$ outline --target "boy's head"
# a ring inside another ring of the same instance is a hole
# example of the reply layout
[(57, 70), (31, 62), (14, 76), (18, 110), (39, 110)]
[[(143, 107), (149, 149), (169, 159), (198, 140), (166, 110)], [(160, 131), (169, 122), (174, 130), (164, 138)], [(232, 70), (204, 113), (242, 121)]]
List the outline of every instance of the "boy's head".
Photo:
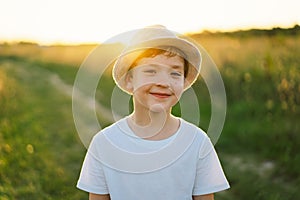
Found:
[(183, 90), (184, 90), (190, 87), (198, 77), (200, 71), (201, 57), (199, 49), (195, 45), (188, 41), (184, 39), (178, 37), (172, 32), (168, 30), (162, 26), (155, 26), (153, 27), (148, 27), (137, 31), (130, 43), (120, 56), (115, 63), (113, 70), (113, 77), (116, 83), (121, 89), (130, 94), (132, 93), (126, 86), (126, 77), (129, 71), (135, 67), (139, 66), (141, 60), (147, 58), (154, 58), (160, 55), (170, 58), (174, 57), (178, 57), (182, 58), (183, 65), (184, 85)]
[(183, 57), (174, 52), (162, 51), (159, 49), (151, 49), (146, 51), (144, 55), (135, 60), (125, 77), (125, 90), (133, 95), (134, 110), (144, 111), (149, 109), (154, 112), (167, 111), (169, 112), (172, 108), (179, 100), (184, 90), (184, 85), (185, 63)]

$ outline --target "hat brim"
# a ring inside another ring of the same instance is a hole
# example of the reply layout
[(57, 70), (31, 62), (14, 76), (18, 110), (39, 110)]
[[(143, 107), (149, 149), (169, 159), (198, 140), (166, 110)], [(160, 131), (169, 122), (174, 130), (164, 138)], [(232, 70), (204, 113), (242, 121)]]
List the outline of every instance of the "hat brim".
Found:
[(184, 90), (188, 89), (197, 79), (200, 72), (201, 61), (201, 57), (200, 52), (196, 46), (190, 42), (184, 39), (178, 38), (173, 38), (167, 37), (169, 38), (162, 38), (151, 40), (145, 41), (136, 45), (133, 47), (125, 49), (123, 53), (119, 56), (114, 65), (113, 70), (113, 77), (117, 85), (124, 91), (130, 94), (132, 93), (126, 88), (125, 76), (130, 67), (140, 54), (147, 49), (152, 48), (156, 48), (173, 47), (177, 48), (183, 52), (185, 58), (188, 63), (188, 72), (185, 79)]

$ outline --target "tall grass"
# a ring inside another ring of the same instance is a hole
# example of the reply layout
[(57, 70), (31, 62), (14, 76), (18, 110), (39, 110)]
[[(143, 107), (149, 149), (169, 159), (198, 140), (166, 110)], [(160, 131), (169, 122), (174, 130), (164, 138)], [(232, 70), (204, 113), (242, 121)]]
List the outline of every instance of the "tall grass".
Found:
[(77, 138), (76, 131), (73, 123), (71, 109), (71, 100), (65, 96), (57, 92), (49, 83), (47, 70), (41, 68), (37, 65), (25, 60), (20, 61), (8, 60), (0, 63), (0, 75), (2, 86), (0, 94), (0, 106), (1, 104), (0, 116), (0, 199), (77, 199), (84, 198), (85, 194), (79, 192), (74, 188), (79, 171), (78, 161), (82, 160), (84, 153), (84, 149)]
[(231, 200), (233, 194), (238, 199), (295, 199), (300, 197), (297, 187), (300, 183), (299, 175), (300, 158), (299, 154), (300, 136), (299, 118), (300, 114), (300, 39), (299, 35), (291, 37), (277, 35), (270, 37), (265, 36), (257, 37), (250, 37), (241, 39), (222, 36), (220, 45), (221, 50), (212, 49), (212, 54), (222, 55), (218, 61), (225, 84), (228, 101), (228, 112), (223, 134), (217, 146), (224, 157), (224, 164), (232, 184), (232, 189), (228, 192)]

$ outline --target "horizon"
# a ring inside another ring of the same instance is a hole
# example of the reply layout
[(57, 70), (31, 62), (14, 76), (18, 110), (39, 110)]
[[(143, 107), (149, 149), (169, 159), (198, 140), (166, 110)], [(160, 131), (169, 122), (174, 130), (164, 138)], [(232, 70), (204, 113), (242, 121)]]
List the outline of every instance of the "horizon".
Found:
[[(0, 45), (9, 44), (7, 45), (22, 44), (32, 45), (45, 46), (87, 46), (92, 45), (90, 46), (101, 44), (101, 42), (93, 41), (95, 42), (63, 42), (59, 41), (59, 42), (55, 41), (47, 43), (36, 40), (24, 39), (4, 40), (0, 37)], [(269, 27), (256, 27), (242, 28), (223, 30), (212, 29), (210, 30), (206, 29), (202, 30), (194, 31), (183, 33), (183, 35), (191, 35), (209, 33), (215, 34), (220, 33), (226, 33), (245, 32), (255, 30), (267, 31), (271, 31), (278, 28), (284, 30), (292, 29), (298, 26), (299, 28), (300, 24), (294, 23), (296, 24), (292, 24), (289, 26), (277, 26), (277, 25)]]

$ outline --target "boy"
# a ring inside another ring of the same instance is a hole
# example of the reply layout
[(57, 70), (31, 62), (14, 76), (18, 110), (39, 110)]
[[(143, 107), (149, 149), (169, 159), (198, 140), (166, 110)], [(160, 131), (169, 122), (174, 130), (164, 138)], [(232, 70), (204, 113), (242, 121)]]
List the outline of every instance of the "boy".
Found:
[(116, 122), (95, 135), (89, 147), (81, 172), (77, 187), (88, 192), (90, 200), (105, 200), (109, 199), (116, 200), (192, 200), (214, 200), (213, 193), (230, 188), (213, 146), (208, 137), (201, 129), (171, 114), (171, 109), (179, 100), (182, 93), (192, 85), (199, 75), (201, 59), (200, 53), (196, 46), (186, 40), (179, 38), (172, 32), (161, 26), (145, 28), (138, 31), (130, 44), (116, 62), (113, 69), (113, 78), (118, 86), (133, 97), (133, 112), (128, 116)]

